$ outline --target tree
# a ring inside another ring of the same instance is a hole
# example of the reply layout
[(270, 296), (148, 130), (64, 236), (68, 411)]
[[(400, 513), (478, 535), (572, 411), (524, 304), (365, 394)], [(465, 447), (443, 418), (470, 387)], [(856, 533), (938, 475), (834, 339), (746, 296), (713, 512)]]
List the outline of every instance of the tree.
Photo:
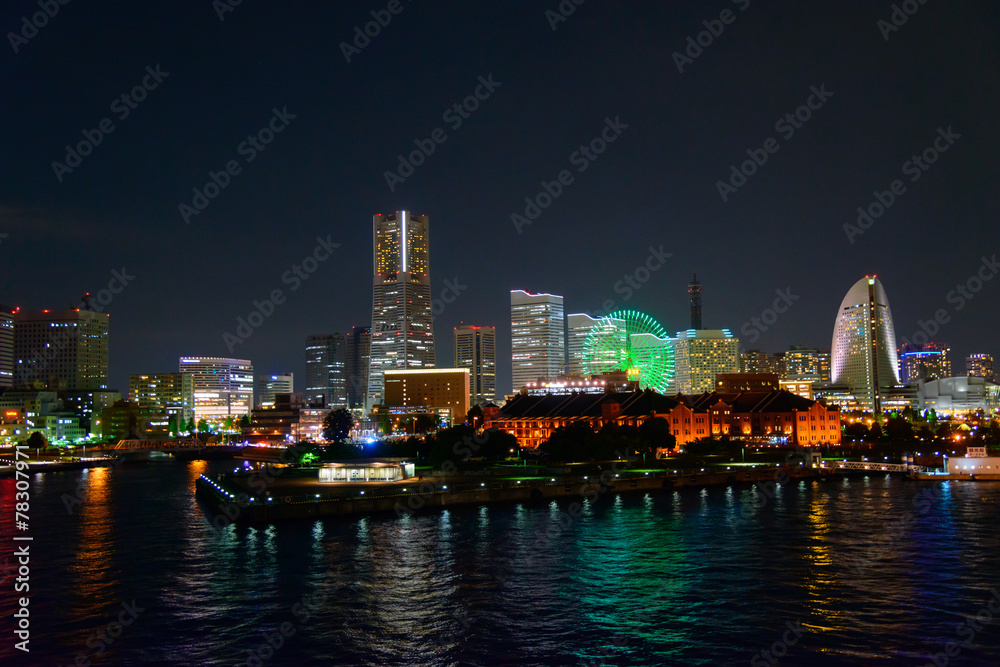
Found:
[(614, 438), (615, 434), (602, 429), (603, 441), (604, 446), (602, 448), (598, 436), (587, 423), (574, 423), (567, 426), (556, 429), (545, 443), (539, 445), (539, 450), (548, 454), (553, 460), (562, 461), (595, 460), (601, 450), (615, 445)]
[(474, 428), (477, 428), (482, 425), (483, 417), (483, 411), (481, 405), (473, 405), (467, 413), (466, 418), (466, 422)]
[(330, 412), (324, 419), (322, 432), (324, 438), (331, 443), (339, 445), (343, 443), (347, 440), (354, 425), (354, 419), (352, 414), (347, 409), (339, 408)]
[(185, 430), (189, 433), (194, 433), (196, 426), (193, 417), (187, 421), (185, 426)]
[(645, 421), (639, 428), (640, 442), (639, 454), (651, 454), (654, 458), (657, 448), (673, 449), (676, 445), (676, 437), (671, 433), (669, 422), (664, 418), (660, 417), (656, 417)]
[(240, 421), (240, 428), (247, 428), (251, 425), (251, 421), (249, 415), (243, 415)]
[(853, 422), (844, 426), (844, 436), (855, 441), (862, 441), (868, 436), (868, 429), (860, 422)]
[(168, 431), (171, 438), (176, 438), (179, 432), (178, 423), (179, 420), (177, 415), (171, 415), (168, 421)]
[(868, 436), (872, 442), (876, 441), (881, 439), (883, 433), (882, 428), (878, 421), (873, 421), (870, 427), (869, 426)]
[(428, 414), (418, 414), (414, 420), (414, 430), (418, 433), (426, 433), (436, 429), (439, 422), (435, 416)]
[(39, 431), (34, 431), (29, 437), (26, 442), (29, 447), (41, 450), (43, 450), (49, 446), (49, 444), (43, 433)]
[(914, 434), (912, 425), (909, 421), (902, 417), (897, 417), (888, 421), (885, 426), (885, 434), (892, 442), (912, 442), (914, 438)]
[(208, 430), (208, 424), (204, 418), (197, 421), (197, 432), (204, 432)]

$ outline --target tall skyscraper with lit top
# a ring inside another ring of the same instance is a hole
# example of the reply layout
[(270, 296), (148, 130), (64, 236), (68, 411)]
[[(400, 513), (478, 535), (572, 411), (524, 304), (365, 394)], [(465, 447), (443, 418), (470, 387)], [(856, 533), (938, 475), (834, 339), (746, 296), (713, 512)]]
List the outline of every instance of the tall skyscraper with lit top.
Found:
[(837, 313), (832, 341), (831, 364), (831, 379), (834, 385), (848, 385), (863, 410), (880, 412), (882, 398), (889, 389), (899, 383), (899, 370), (893, 321), (886, 293), (880, 281), (874, 276), (867, 276), (854, 284), (842, 301)]
[(378, 214), (373, 217), (373, 303), (370, 348), (370, 365), (366, 410), (382, 403), (384, 393), (384, 371), (389, 370), (434, 368), (435, 354), (429, 269), (429, 220), (427, 216), (415, 216), (406, 210), (387, 215)]

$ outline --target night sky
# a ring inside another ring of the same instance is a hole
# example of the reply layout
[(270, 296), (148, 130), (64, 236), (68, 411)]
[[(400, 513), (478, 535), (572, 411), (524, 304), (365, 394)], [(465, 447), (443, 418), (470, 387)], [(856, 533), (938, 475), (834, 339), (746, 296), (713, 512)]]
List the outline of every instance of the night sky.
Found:
[[(558, 0), (449, 3), (401, 0), (401, 11), (346, 62), (343, 47), (390, 2), (270, 2), (246, 0), (219, 18), (221, 0), (145, 3), (71, 1), (26, 41), (10, 37), (39, 6), (18, 0), (0, 8), (2, 95), (0, 214), (1, 302), (28, 309), (67, 307), (108, 286), (116, 270), (135, 278), (103, 308), (110, 313), (111, 385), (126, 392), (130, 373), (174, 372), (181, 354), (251, 358), (258, 374), (294, 370), (298, 390), (304, 389), (304, 337), (371, 324), (372, 214), (405, 209), (431, 217), (430, 262), (435, 299), (450, 281), (465, 287), (435, 320), (438, 366), (452, 366), (452, 328), (460, 323), (497, 326), (498, 389), (510, 390), (509, 289), (564, 294), (567, 313), (623, 306), (647, 311), (672, 332), (688, 327), (686, 284), (694, 270), (703, 284), (704, 327), (743, 330), (744, 347), (776, 352), (794, 344), (829, 348), (837, 306), (854, 281), (876, 272), (887, 291), (900, 340), (941, 309), (948, 318), (936, 337), (951, 344), (957, 374), (969, 352), (1000, 353), (995, 337), (1000, 280), (987, 281), (969, 301), (948, 292), (967, 282), (998, 249), (1000, 3), (904, 2), (914, 13), (892, 31), (890, 2), (583, 2), (552, 30)], [(222, 338), (277, 288), (286, 300), (232, 352)], [(520, 234), (511, 219), (565, 169), (573, 181)], [(437, 130), (447, 138), (392, 192), (384, 175)], [(232, 160), (239, 171), (202, 211), (186, 220), (179, 209)], [(52, 166), (107, 117), (114, 130), (69, 172)], [(317, 236), (341, 245), (297, 288), (283, 276), (317, 248)], [(844, 230), (898, 178), (901, 195), (859, 236)], [(749, 151), (768, 160), (724, 201), (718, 186)], [(755, 340), (745, 332), (786, 288), (799, 299)], [(628, 300), (621, 283), (661, 247), (671, 255)], [(614, 140), (592, 161), (573, 154), (602, 134), (608, 120), (619, 125)], [(475, 92), (482, 78), (496, 83), (467, 119), (446, 111)], [(940, 131), (953, 136), (926, 171), (903, 165), (932, 145)], [(706, 26), (723, 30), (678, 72), (677, 58)], [(275, 110), (287, 115), (263, 151), (242, 143), (273, 121)], [(775, 123), (809, 101), (813, 88), (826, 91), (798, 128)], [(151, 89), (130, 109), (120, 98), (145, 80)]]

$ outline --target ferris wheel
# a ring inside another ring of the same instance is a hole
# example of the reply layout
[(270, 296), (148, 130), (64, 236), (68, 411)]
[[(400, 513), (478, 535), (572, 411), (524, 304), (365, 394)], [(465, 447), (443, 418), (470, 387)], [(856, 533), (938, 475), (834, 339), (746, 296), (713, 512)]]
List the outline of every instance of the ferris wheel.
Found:
[(674, 368), (673, 347), (666, 331), (655, 319), (641, 312), (633, 310), (620, 310), (613, 312), (598, 320), (591, 328), (584, 342), (582, 353), (583, 370), (585, 374), (591, 375), (617, 371), (626, 371), (630, 380), (638, 380), (641, 389), (649, 388), (664, 394), (673, 382)]

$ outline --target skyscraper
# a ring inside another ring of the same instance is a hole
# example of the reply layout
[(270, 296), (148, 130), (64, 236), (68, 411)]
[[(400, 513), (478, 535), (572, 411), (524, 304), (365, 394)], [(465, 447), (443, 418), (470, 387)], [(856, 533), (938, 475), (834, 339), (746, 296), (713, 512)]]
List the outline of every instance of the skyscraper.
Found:
[(739, 342), (728, 329), (716, 330), (702, 330), (679, 331), (673, 343), (675, 370), (675, 378), (672, 390), (684, 394), (697, 394), (715, 391), (716, 385), (716, 375), (738, 373), (740, 367)]
[(294, 374), (290, 372), (280, 374), (260, 375), (257, 378), (256, 401), (257, 406), (262, 407), (273, 407), (275, 402), (275, 395), (281, 393), (294, 393)]
[(802, 346), (792, 345), (784, 355), (785, 379), (792, 381), (820, 383), (830, 382), (830, 351), (807, 348)]
[(253, 381), (254, 373), (251, 361), (242, 359), (203, 357), (181, 357), (179, 361), (179, 372), (192, 375), (194, 398), (194, 417), (196, 422), (203, 419), (212, 424), (221, 424), (228, 417), (238, 418), (250, 414), (253, 406)]
[(465, 325), (454, 328), (455, 368), (469, 368), (470, 397), (471, 403), (482, 405), (496, 400), (495, 327)]
[(14, 309), (0, 304), (0, 389), (14, 387)]
[(18, 385), (38, 380), (52, 384), (54, 380), (60, 390), (107, 389), (108, 365), (108, 314), (78, 309), (67, 310), (18, 311), (14, 313), (14, 352), (15, 360), (14, 383)]
[[(567, 373), (573, 375), (592, 375), (624, 370), (619, 351), (628, 347), (626, 325), (625, 320), (617, 318), (594, 318), (586, 314), (571, 314), (567, 317), (568, 327), (567, 349), (568, 355)], [(584, 351), (589, 338), (593, 346), (588, 360), (584, 361)]]
[(339, 333), (311, 335), (306, 338), (306, 377), (305, 404), (326, 407), (347, 407), (347, 386), (345, 337)]
[(970, 377), (982, 377), (990, 382), (994, 382), (994, 376), (993, 359), (991, 355), (979, 353), (966, 357), (966, 375)]
[(427, 216), (413, 216), (407, 210), (388, 215), (376, 214), (373, 219), (374, 253), (373, 301), (367, 410), (382, 402), (384, 387), (384, 371), (390, 369), (431, 368), (435, 367), (435, 355), (431, 301), (431, 284), (429, 276), (429, 221)]
[(345, 365), (347, 388), (347, 399), (348, 407), (354, 409), (364, 409), (368, 386), (368, 378), (370, 363), (371, 329), (367, 326), (354, 326), (346, 336), (346, 344)]
[(867, 276), (854, 284), (844, 298), (837, 312), (832, 341), (831, 366), (831, 379), (834, 384), (842, 384), (848, 386), (863, 410), (880, 412), (882, 396), (890, 388), (899, 383), (899, 371), (893, 322), (885, 290), (875, 276)]
[(521, 290), (511, 290), (510, 295), (511, 302), (512, 364), (513, 388), (516, 392), (529, 382), (548, 377), (556, 377), (562, 374), (565, 363), (565, 322), (562, 296), (547, 294), (534, 294)]
[(688, 286), (688, 290), (690, 301), (690, 307), (691, 329), (698, 330), (702, 329), (702, 313), (701, 284), (697, 281), (696, 272)]
[(930, 342), (923, 345), (912, 343), (905, 343), (900, 346), (899, 364), (902, 382), (909, 384), (915, 383), (921, 380), (929, 381), (951, 377), (950, 348), (947, 344)]

